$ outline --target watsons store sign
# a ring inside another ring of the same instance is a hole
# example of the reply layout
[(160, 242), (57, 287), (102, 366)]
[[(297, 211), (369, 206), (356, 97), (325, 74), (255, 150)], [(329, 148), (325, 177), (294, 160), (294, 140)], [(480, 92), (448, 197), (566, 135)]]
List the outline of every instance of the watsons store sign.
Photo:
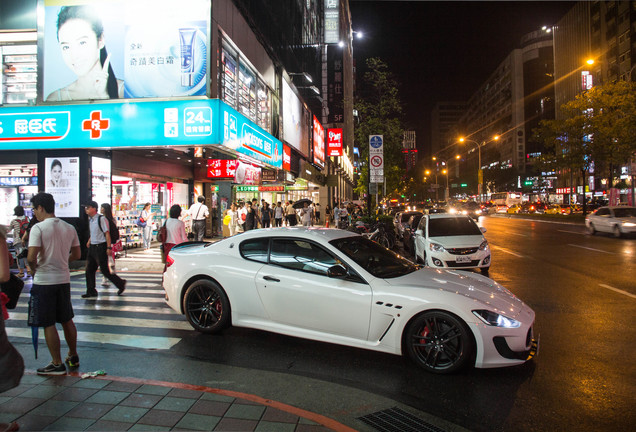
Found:
[(205, 100), (158, 101), (34, 107), (3, 108), (0, 112), (0, 150), (104, 148), (223, 145), (278, 169), (283, 167), (283, 143), (218, 99), (203, 99)]

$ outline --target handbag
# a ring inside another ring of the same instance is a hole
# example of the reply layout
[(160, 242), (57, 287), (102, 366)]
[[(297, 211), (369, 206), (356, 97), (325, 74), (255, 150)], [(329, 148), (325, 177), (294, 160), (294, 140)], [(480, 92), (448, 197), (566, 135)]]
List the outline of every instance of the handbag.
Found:
[(147, 224), (146, 220), (142, 217), (140, 216), (137, 221), (136, 223), (138, 227), (144, 228), (148, 225)]
[(165, 223), (164, 224), (158, 231), (156, 238), (158, 242), (162, 243), (162, 244), (166, 242), (167, 236), (167, 229)]
[(123, 244), (121, 239), (117, 240), (114, 244), (110, 245), (112, 246), (112, 252), (116, 253), (118, 252), (122, 252), (123, 250)]
[(6, 309), (15, 309), (21, 293), (24, 286), (24, 282), (19, 278), (13, 274), (10, 274), (10, 279), (6, 282), (0, 284), (1, 291), (6, 294), (10, 301), (6, 304)]

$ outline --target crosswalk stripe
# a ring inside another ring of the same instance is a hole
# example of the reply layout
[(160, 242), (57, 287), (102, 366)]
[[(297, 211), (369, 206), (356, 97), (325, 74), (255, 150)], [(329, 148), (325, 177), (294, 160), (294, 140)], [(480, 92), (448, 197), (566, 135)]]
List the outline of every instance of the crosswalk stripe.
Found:
[[(107, 311), (130, 312), (141, 313), (164, 314), (168, 315), (176, 313), (166, 305), (148, 306), (113, 305), (101, 304), (99, 302), (91, 303), (79, 304), (73, 304), (73, 311)], [(25, 311), (29, 305), (26, 303), (18, 303), (16, 310), (20, 309), (23, 306)], [(10, 316), (12, 319), (17, 312), (10, 311)]]
[[(78, 342), (87, 342), (104, 343), (120, 345), (130, 347), (146, 349), (160, 349), (164, 350), (169, 349), (180, 342), (181, 338), (148, 336), (120, 334), (92, 332), (78, 331)], [(31, 339), (31, 328), (15, 328), (7, 327), (6, 331), (9, 337), (15, 337)], [(44, 342), (43, 332), (40, 331), (39, 341)]]
[[(179, 320), (158, 320), (138, 318), (114, 317), (87, 315), (75, 315), (73, 321), (77, 324), (84, 324), (107, 325), (140, 328), (157, 328), (183, 330), (193, 330), (188, 322), (183, 319)], [(10, 318), (17, 320), (22, 320), (26, 321), (28, 317), (28, 313), (12, 313)], [(174, 318), (178, 318), (182, 316), (174, 314)]]
[(79, 300), (84, 301), (107, 300), (115, 300), (128, 302), (145, 303), (165, 303), (165, 298), (141, 297), (137, 297), (126, 295), (119, 296), (115, 293), (104, 293), (103, 291), (98, 293), (98, 297), (94, 297), (89, 299), (82, 299), (80, 294), (71, 294), (71, 299)]

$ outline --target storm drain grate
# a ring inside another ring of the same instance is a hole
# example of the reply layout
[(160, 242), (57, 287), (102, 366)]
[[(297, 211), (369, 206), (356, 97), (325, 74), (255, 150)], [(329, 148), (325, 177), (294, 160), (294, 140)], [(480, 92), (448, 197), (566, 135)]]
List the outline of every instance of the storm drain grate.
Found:
[(444, 430), (436, 426), (426, 422), (399, 408), (394, 407), (357, 418), (381, 432), (445, 432)]

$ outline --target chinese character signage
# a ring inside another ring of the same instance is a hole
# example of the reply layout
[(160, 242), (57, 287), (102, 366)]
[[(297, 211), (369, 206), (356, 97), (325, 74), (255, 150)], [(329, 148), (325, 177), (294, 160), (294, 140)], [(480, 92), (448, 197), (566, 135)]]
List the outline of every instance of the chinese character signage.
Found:
[(328, 82), (327, 99), (329, 110), (328, 123), (344, 123), (344, 95), (343, 72), (343, 52), (341, 48), (337, 46), (329, 46), (327, 49), (327, 78)]
[(328, 129), (328, 135), (327, 146), (328, 156), (333, 157), (342, 156), (343, 152), (343, 128), (334, 128), (332, 129)]
[(80, 170), (79, 157), (61, 157), (57, 158), (45, 158), (45, 192), (50, 193), (55, 198), (55, 213), (57, 217), (79, 217), (80, 206), (79, 197), (79, 182)]
[(239, 161), (236, 170), (233, 182), (238, 184), (249, 185), (256, 185), (260, 184), (261, 180), (261, 168), (250, 165)]
[(283, 160), (282, 167), (284, 171), (290, 171), (291, 169), (291, 149), (288, 145), (284, 144), (283, 145)]
[(321, 167), (324, 167), (325, 161), (325, 141), (324, 130), (317, 118), (313, 115), (313, 163)]
[(113, 0), (109, 1), (91, 0), (44, 0), (44, 13), (43, 28), (38, 29), (43, 36), (43, 97), (45, 101), (56, 102), (84, 100), (206, 95), (206, 87), (210, 7), (210, 0)]
[(339, 26), (339, 0), (324, 0), (324, 35), (326, 44), (336, 44), (340, 41)]
[(146, 101), (138, 102), (81, 104), (62, 106), (3, 108), (0, 112), (0, 150), (144, 147), (150, 142), (156, 146), (198, 146), (219, 144), (251, 157), (274, 168), (282, 169), (283, 157), (283, 146), (281, 142), (229, 106), (217, 99), (189, 100), (180, 99), (168, 101)]
[(238, 160), (231, 160), (211, 159), (207, 159), (207, 178), (234, 178), (236, 174), (236, 170), (238, 166), (239, 162)]

